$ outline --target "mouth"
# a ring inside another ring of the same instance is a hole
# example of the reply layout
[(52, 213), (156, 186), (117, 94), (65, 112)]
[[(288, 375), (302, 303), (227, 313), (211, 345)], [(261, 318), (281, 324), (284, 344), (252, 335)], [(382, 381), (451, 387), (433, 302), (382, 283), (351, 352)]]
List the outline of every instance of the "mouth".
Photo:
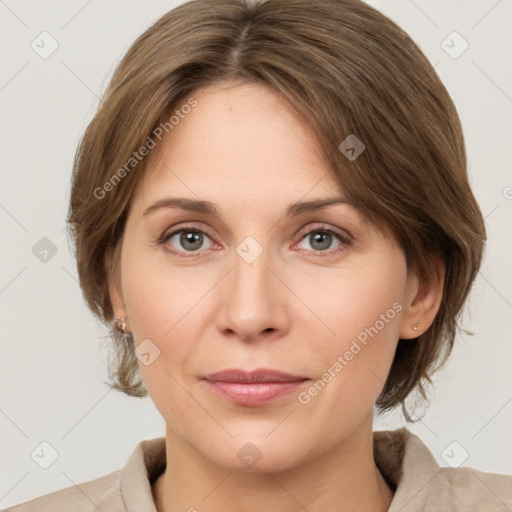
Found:
[(251, 371), (236, 369), (230, 369), (208, 375), (203, 378), (210, 390), (230, 401), (239, 405), (252, 406), (260, 406), (274, 401), (297, 390), (311, 379), (301, 375), (294, 375), (276, 370), (268, 369), (259, 369)]

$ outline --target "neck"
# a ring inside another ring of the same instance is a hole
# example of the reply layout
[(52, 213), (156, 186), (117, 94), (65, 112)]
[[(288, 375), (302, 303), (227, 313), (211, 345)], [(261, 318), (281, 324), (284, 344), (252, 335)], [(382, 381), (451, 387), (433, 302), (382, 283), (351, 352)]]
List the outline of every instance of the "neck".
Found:
[(220, 467), (203, 456), (181, 438), (167, 428), (166, 439), (167, 469), (153, 485), (153, 495), (158, 512), (189, 511), (266, 512), (270, 509), (277, 512), (291, 512), (299, 509), (320, 510), (327, 512), (361, 511), (386, 512), (392, 500), (393, 493), (376, 467), (373, 455), (373, 440), (371, 416), (349, 438), (316, 458), (288, 469), (276, 472), (239, 472)]

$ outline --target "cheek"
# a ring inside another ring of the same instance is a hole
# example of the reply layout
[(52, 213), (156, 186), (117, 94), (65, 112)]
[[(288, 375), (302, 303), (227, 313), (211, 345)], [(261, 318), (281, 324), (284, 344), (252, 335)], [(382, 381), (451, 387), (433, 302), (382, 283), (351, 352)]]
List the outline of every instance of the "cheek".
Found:
[(322, 321), (322, 335), (316, 345), (315, 357), (319, 363), (320, 373), (319, 378), (328, 385), (333, 400), (341, 400), (348, 405), (357, 402), (371, 402), (375, 400), (383, 386), (390, 368), (399, 338), (400, 322), (403, 307), (406, 272), (405, 261), (400, 259), (400, 254), (393, 258), (380, 260), (376, 263), (338, 270), (332, 273), (324, 280), (325, 286), (313, 288), (304, 283), (304, 288), (299, 293), (308, 298), (308, 306)]
[(345, 268), (331, 273), (322, 279), (323, 285), (314, 287), (304, 280), (302, 290), (298, 293), (307, 298), (307, 303), (311, 309), (325, 324), (326, 341), (338, 340), (342, 343), (355, 338), (362, 333), (361, 338), (364, 338), (364, 330), (373, 326), (383, 333), (398, 332), (400, 312), (403, 306), (405, 283), (405, 270), (398, 271), (401, 265), (386, 264), (382, 262), (378, 265), (362, 265), (358, 267)]
[(170, 338), (183, 323), (180, 319), (185, 319), (205, 293), (205, 280), (207, 276), (190, 268), (187, 269), (170, 263), (169, 258), (162, 247), (145, 247), (139, 240), (127, 238), (123, 248), (122, 267), (123, 296), (132, 331), (136, 342), (143, 339), (148, 338), (163, 341)]
[(196, 417), (200, 425), (200, 413), (189, 395), (183, 389), (183, 372), (187, 367), (197, 348), (195, 344), (198, 337), (200, 307), (196, 307), (199, 298), (205, 293), (204, 284), (188, 280), (181, 272), (162, 271), (154, 266), (144, 268), (143, 260), (133, 261), (126, 259), (126, 269), (131, 265), (137, 272), (126, 273), (123, 277), (126, 311), (129, 318), (137, 353), (142, 353), (142, 344), (151, 339), (150, 347), (159, 355), (148, 365), (144, 364), (143, 358), (139, 358), (139, 369), (146, 388), (153, 402), (164, 418), (171, 422), (178, 429)]
[(148, 391), (155, 390), (158, 396), (160, 388), (169, 390), (179, 385), (172, 379), (171, 374), (179, 378), (179, 374), (187, 367), (197, 348), (197, 341), (200, 337), (207, 317), (207, 309), (209, 302), (208, 291), (212, 289), (219, 278), (211, 272), (202, 272), (189, 268), (172, 267), (159, 251), (148, 253), (127, 245), (122, 267), (123, 283), (123, 293), (126, 310), (136, 347), (148, 339), (157, 347), (158, 357), (152, 364), (147, 366), (139, 362), (140, 370)]

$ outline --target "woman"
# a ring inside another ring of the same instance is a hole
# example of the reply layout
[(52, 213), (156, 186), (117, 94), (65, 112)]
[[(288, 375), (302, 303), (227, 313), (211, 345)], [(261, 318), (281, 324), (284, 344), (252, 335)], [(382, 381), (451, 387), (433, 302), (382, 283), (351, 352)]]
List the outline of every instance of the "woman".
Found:
[(100, 108), (81, 141), (75, 162), (69, 217), (83, 293), (91, 310), (111, 327), (117, 357), (112, 371), (113, 387), (131, 396), (149, 395), (166, 421), (166, 438), (141, 441), (122, 470), (34, 500), (10, 510), (195, 511), (386, 510), (509, 510), (512, 506), (511, 477), (464, 468), (440, 468), (423, 443), (406, 429), (372, 433), (373, 407), (385, 412), (401, 405), (414, 389), (420, 392), (452, 348), (461, 311), (481, 263), (485, 234), (483, 218), (468, 183), (462, 130), (453, 103), (428, 61), (408, 36), (386, 17), (358, 0), (244, 2), (240, 0), (194, 0), (167, 13), (133, 44), (114, 74)]

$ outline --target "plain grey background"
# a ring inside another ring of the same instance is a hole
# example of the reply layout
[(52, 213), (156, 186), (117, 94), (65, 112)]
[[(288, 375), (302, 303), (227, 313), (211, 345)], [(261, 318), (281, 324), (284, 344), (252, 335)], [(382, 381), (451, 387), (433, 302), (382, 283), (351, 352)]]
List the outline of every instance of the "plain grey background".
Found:
[[(0, 70), (1, 141), (0, 232), (1, 240), (0, 305), (1, 352), (0, 357), (0, 508), (6, 507), (119, 470), (139, 441), (165, 435), (164, 423), (150, 399), (128, 398), (101, 383), (107, 378), (105, 342), (101, 339), (106, 333), (87, 310), (78, 285), (75, 266), (64, 231), (72, 163), (77, 143), (93, 114), (112, 70), (134, 39), (157, 18), (181, 2), (168, 0), (50, 1), (0, 0), (1, 65)], [(459, 336), (449, 364), (436, 377), (431, 406), (422, 421), (408, 427), (420, 436), (442, 466), (464, 464), (481, 470), (512, 474), (512, 409), (511, 340), (512, 288), (510, 223), (512, 219), (511, 131), (512, 97), (511, 46), (512, 0), (374, 0), (370, 3), (392, 18), (410, 34), (431, 61), (456, 103), (465, 131), (471, 181), (485, 217), (489, 238), (484, 262), (464, 318), (466, 326), (475, 336)], [(397, 428), (406, 423), (398, 412), (375, 419), (375, 429)], [(46, 470), (40, 466), (50, 462), (54, 450), (57, 458)], [(41, 262), (41, 247), (50, 249)], [(45, 452), (46, 462), (32, 454)]]

